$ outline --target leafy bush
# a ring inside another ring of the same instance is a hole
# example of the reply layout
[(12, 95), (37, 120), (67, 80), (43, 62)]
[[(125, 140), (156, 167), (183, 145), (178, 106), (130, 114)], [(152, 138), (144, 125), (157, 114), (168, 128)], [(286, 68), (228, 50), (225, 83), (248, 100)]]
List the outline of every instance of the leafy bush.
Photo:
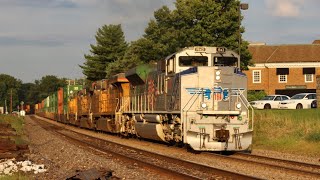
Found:
[(257, 91), (249, 90), (247, 94), (247, 97), (249, 102), (252, 101), (259, 100), (266, 96), (267, 94), (263, 91)]
[(17, 136), (10, 136), (9, 138), (14, 141), (17, 145), (28, 144), (28, 142), (26, 136), (25, 136), (23, 131), (24, 125), (24, 119), (20, 117), (16, 116), (8, 115), (0, 115), (0, 123), (5, 123), (10, 124), (13, 129), (15, 129)]
[(9, 115), (0, 115), (0, 122), (3, 122), (11, 124), (11, 127), (15, 129), (18, 135), (22, 135), (23, 133), (24, 119), (20, 117)]

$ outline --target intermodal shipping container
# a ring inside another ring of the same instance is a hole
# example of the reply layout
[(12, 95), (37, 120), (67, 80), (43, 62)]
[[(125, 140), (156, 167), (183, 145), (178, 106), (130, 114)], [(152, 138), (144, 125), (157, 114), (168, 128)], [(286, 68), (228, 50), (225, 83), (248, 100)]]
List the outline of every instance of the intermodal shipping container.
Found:
[(64, 104), (63, 99), (63, 88), (59, 88), (57, 92), (57, 100), (58, 106), (57, 113), (58, 111), (58, 116), (57, 120), (60, 121), (62, 121), (63, 115), (63, 108)]

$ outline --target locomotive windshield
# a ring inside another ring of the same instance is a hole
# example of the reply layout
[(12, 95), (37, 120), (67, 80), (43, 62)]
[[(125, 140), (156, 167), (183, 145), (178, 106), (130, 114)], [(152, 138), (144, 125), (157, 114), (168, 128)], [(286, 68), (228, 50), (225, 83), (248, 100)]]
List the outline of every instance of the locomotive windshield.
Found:
[(204, 56), (180, 56), (179, 59), (179, 66), (208, 66), (208, 57)]
[(214, 57), (214, 63), (212, 63), (216, 66), (236, 66), (237, 64), (237, 58), (235, 57)]

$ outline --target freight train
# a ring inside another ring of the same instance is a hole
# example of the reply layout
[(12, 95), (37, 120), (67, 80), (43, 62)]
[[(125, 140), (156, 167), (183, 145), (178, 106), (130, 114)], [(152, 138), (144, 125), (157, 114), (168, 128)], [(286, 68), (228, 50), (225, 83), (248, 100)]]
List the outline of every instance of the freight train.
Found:
[(122, 73), (116, 75), (111, 78), (93, 82), (91, 90), (85, 89), (80, 85), (68, 85), (48, 97), (36, 106), (36, 114), (61, 122), (84, 128), (129, 136), (133, 136), (170, 143), (187, 145), (196, 151), (242, 151), (251, 149), (253, 130), (253, 110), (246, 98), (247, 76), (238, 69), (238, 54), (231, 50), (221, 47), (211, 47), (202, 46), (185, 48), (154, 64), (141, 65)]

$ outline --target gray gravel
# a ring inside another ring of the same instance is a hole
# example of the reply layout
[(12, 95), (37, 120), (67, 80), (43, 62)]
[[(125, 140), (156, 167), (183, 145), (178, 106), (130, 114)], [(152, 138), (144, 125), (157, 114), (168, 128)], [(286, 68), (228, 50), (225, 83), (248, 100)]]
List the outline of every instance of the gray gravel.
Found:
[(101, 169), (109, 169), (115, 172), (112, 174), (123, 179), (161, 179), (161, 177), (145, 170), (136, 168), (134, 164), (126, 164), (107, 155), (103, 156), (103, 157), (92, 151), (85, 150), (70, 143), (62, 139), (43, 129), (27, 116), (25, 126), (28, 137), (31, 144), (29, 145), (30, 151), (29, 159), (34, 162), (45, 165), (47, 172), (41, 174), (33, 175), (36, 179), (64, 179), (73, 175), (74, 175), (76, 170), (87, 170), (92, 168)]

